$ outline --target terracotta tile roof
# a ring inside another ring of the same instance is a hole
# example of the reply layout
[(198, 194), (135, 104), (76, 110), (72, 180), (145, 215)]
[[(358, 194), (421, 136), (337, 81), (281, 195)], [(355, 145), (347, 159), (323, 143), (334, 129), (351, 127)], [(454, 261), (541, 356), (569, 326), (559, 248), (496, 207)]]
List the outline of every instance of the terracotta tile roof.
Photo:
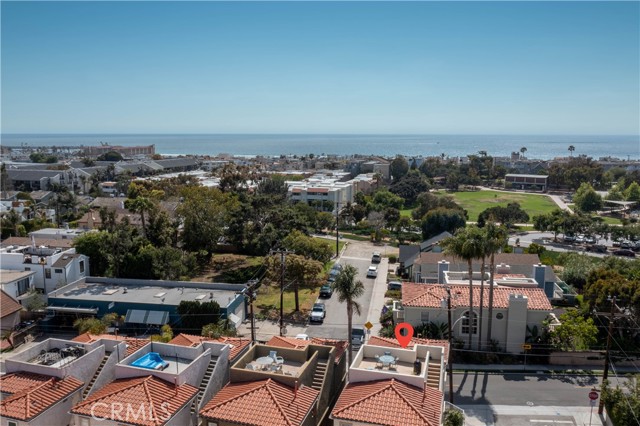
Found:
[(441, 409), (444, 395), (439, 390), (428, 387), (421, 389), (394, 379), (369, 382), (358, 382), (348, 384), (341, 394), (332, 412), (332, 418), (357, 422), (394, 426), (411, 426), (440, 425)]
[(60, 401), (82, 388), (83, 382), (71, 376), (61, 379), (49, 376), (25, 372), (18, 372), (5, 375), (0, 377), (0, 392), (11, 395), (0, 401), (0, 416), (19, 420), (28, 421), (41, 414)]
[(0, 318), (4, 318), (16, 312), (21, 311), (22, 307), (19, 303), (6, 293), (0, 289)]
[[(423, 307), (440, 308), (442, 300), (446, 298), (447, 294), (444, 286), (437, 284), (426, 284), (404, 283), (402, 291), (402, 302), (403, 306), (412, 307)], [(494, 308), (508, 308), (510, 294), (521, 294), (528, 297), (528, 309), (533, 310), (552, 310), (551, 305), (547, 297), (541, 288), (517, 288), (495, 286), (494, 289)], [(451, 307), (469, 307), (469, 287), (466, 285), (450, 285), (451, 293), (456, 296), (452, 297)], [(480, 286), (473, 285), (473, 296), (474, 306), (479, 306), (480, 294)], [(483, 306), (488, 308), (488, 289), (485, 289), (485, 294)]]
[[(495, 256), (495, 262), (497, 266), (501, 263), (512, 265), (531, 265), (538, 264), (540, 261), (538, 254), (519, 253), (521, 254), (511, 253), (497, 253)], [(426, 252), (421, 254), (415, 261), (414, 264), (437, 264), (439, 261), (444, 260), (454, 264), (462, 264), (466, 272), (469, 263), (466, 260), (443, 253)], [(472, 262), (475, 265), (481, 263), (481, 260), (477, 259)], [(450, 270), (457, 270), (452, 268), (450, 266)]]
[(319, 345), (332, 346), (336, 348), (335, 359), (335, 363), (339, 363), (341, 357), (345, 354), (349, 344), (347, 341), (322, 338), (311, 338), (311, 340), (307, 340), (277, 336), (273, 336), (267, 343), (268, 346), (272, 346), (288, 348), (301, 349), (311, 344)]
[(211, 419), (247, 425), (258, 426), (287, 425), (301, 425), (314, 406), (319, 395), (318, 391), (310, 387), (302, 386), (296, 391), (292, 388), (270, 379), (260, 381), (233, 383), (228, 384), (216, 394), (214, 398), (199, 412), (202, 416)]
[[(444, 356), (446, 361), (448, 358), (449, 346), (449, 342), (446, 340), (434, 339), (416, 338), (412, 338), (406, 348), (412, 348), (416, 344), (421, 344), (435, 346), (439, 346), (444, 347)], [(366, 344), (377, 346), (400, 348), (401, 346), (397, 339), (393, 338), (389, 338), (376, 336), (372, 336)]]
[[(163, 425), (193, 399), (199, 389), (187, 384), (183, 384), (178, 386), (153, 376), (147, 376), (133, 378), (117, 379), (92, 394), (84, 401), (71, 408), (71, 413), (87, 416), (94, 416), (115, 421), (119, 423), (146, 426), (154, 426)], [(124, 418), (129, 406), (135, 414), (144, 409), (145, 415), (131, 416)], [(116, 411), (112, 412), (111, 407), (122, 403), (123, 410), (121, 414)]]
[(250, 345), (251, 341), (250, 340), (237, 337), (230, 337), (224, 336), (216, 339), (202, 336), (180, 333), (167, 343), (171, 344), (192, 347), (200, 344), (205, 341), (217, 342), (232, 345), (231, 349), (229, 353), (229, 360), (235, 360), (238, 355), (243, 352), (246, 347)]
[(92, 343), (101, 339), (113, 340), (118, 341), (124, 341), (127, 346), (126, 357), (132, 354), (144, 346), (151, 342), (147, 339), (140, 339), (131, 337), (123, 336), (119, 336), (108, 334), (93, 335), (88, 332), (75, 337), (71, 340), (78, 342), (85, 343)]

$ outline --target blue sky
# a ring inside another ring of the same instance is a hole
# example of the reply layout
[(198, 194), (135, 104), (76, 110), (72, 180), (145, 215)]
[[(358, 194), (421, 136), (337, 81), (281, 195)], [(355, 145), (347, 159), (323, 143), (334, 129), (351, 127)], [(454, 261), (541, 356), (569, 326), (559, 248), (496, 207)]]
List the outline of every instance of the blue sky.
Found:
[(636, 2), (447, 2), (372, 2), (282, 2), (239, 3), (207, 2), (178, 3), (168, 2), (2, 2), (1, 7), (1, 116), (3, 133), (310, 133), (517, 134), (640, 134), (640, 4)]

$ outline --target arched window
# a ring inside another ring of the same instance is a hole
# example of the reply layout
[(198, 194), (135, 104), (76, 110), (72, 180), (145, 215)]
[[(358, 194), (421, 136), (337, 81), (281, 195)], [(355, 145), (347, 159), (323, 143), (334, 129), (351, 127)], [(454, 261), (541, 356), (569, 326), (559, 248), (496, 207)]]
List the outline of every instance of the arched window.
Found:
[(461, 334), (469, 334), (470, 330), (470, 324), (472, 321), (472, 334), (478, 334), (478, 321), (476, 312), (471, 312), (472, 318), (470, 320), (469, 316), (470, 312), (468, 311), (463, 314), (463, 317), (461, 327)]

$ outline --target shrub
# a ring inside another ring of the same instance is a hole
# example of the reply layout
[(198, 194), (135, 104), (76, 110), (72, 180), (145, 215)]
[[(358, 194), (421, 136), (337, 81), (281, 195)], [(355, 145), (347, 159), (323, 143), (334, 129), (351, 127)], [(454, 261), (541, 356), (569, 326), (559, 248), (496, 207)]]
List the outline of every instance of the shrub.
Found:
[(389, 258), (389, 263), (396, 263), (397, 259), (398, 258), (394, 255), (390, 255)]

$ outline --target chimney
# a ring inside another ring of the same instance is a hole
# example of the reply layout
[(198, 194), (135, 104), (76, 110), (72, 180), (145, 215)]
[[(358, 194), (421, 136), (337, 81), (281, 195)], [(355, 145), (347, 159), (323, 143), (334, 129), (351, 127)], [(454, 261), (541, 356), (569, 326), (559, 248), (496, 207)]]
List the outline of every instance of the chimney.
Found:
[(540, 263), (539, 263), (535, 265), (533, 265), (533, 277), (537, 283), (539, 288), (545, 289), (545, 278), (546, 266)]
[(444, 273), (449, 270), (449, 262), (445, 260), (440, 260), (442, 261), (439, 261), (437, 266), (438, 268), (438, 283), (440, 284), (444, 284), (445, 282), (445, 275)]

